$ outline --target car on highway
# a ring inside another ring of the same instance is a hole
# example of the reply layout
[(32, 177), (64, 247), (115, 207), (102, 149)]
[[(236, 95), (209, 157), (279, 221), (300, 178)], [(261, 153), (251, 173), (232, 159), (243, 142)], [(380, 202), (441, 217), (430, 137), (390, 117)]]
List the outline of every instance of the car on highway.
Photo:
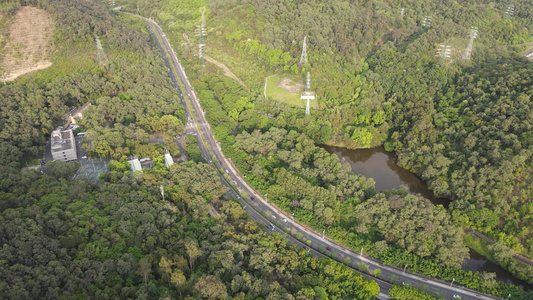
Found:
[(461, 296), (459, 295), (454, 294), (453, 297), (455, 299), (461, 299)]
[(402, 285), (406, 286), (410, 286), (410, 283), (406, 282), (402, 282)]
[(275, 227), (271, 222), (270, 225), (268, 226), (273, 232), (275, 228)]
[(250, 200), (255, 201), (255, 198), (254, 197), (250, 197)]
[(332, 250), (331, 247), (326, 247), (327, 250), (330, 251)]

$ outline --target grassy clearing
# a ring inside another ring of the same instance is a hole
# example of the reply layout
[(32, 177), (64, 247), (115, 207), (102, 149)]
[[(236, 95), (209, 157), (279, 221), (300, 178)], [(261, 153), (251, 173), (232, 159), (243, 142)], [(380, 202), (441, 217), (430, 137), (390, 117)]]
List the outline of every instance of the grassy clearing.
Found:
[[(266, 90), (267, 97), (276, 101), (283, 102), (295, 107), (302, 107), (302, 108), (306, 106), (306, 100), (300, 99), (301, 93), (299, 92), (290, 92), (280, 87), (280, 83), (287, 75), (282, 74), (269, 77)], [(316, 109), (318, 106), (316, 100), (311, 102), (311, 107)], [(288, 78), (292, 80), (292, 84), (296, 84), (299, 82), (292, 78)]]

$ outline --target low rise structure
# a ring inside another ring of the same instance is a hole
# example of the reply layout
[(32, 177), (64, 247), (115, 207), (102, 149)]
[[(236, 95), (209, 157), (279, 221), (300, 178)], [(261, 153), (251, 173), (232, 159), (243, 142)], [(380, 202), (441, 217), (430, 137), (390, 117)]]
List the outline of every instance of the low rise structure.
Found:
[(51, 150), (52, 156), (54, 160), (68, 161), (77, 160), (76, 143), (72, 130), (68, 129), (64, 130), (60, 128), (53, 131), (51, 135)]
[(143, 172), (142, 169), (141, 164), (138, 158), (136, 157), (131, 157), (128, 161), (128, 162), (130, 165), (130, 170), (133, 172), (138, 171), (142, 173)]

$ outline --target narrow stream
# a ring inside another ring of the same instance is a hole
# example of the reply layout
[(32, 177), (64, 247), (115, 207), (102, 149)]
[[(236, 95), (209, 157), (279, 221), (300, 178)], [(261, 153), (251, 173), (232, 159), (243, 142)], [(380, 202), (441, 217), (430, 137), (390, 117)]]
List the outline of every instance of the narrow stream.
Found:
[[(428, 199), (435, 205), (441, 204), (447, 208), (450, 201), (444, 198), (436, 198), (423, 181), (416, 175), (404, 169), (396, 164), (394, 154), (387, 152), (381, 147), (369, 149), (348, 150), (350, 149), (322, 145), (322, 147), (330, 153), (335, 154), (342, 160), (346, 160), (351, 165), (353, 173), (363, 175), (368, 178), (373, 178), (375, 182), (375, 187), (377, 192), (399, 188), (401, 185), (406, 186), (411, 193), (420, 194)], [(494, 272), (497, 280), (513, 284), (525, 289), (529, 290), (533, 289), (533, 285), (514, 277), (510, 273), (473, 250), (470, 251), (470, 258), (463, 263), (463, 270)]]

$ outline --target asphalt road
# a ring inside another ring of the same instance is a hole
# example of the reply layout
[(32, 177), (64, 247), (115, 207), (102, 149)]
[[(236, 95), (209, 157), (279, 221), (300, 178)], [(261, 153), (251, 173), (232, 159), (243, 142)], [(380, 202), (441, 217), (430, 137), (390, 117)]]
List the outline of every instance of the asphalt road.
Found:
[[(177, 57), (161, 28), (156, 22), (143, 18), (158, 41), (161, 52), (169, 70), (169, 75), (172, 79), (174, 85), (179, 91), (188, 116), (192, 116), (194, 123), (190, 130), (195, 131), (203, 157), (210, 163), (223, 170), (220, 175), (223, 183), (230, 188), (230, 193), (239, 200), (252, 219), (263, 223), (268, 230), (282, 234), (292, 243), (310, 250), (313, 255), (322, 256), (316, 249), (325, 248), (327, 254), (337, 253), (337, 260), (342, 262), (347, 258), (351, 259), (350, 267), (361, 266), (357, 263), (363, 263), (370, 272), (379, 268), (381, 272), (380, 278), (370, 277), (379, 283), (382, 294), (386, 293), (391, 285), (383, 280), (400, 284), (412, 286), (424, 290), (433, 295), (448, 299), (459, 299), (454, 296), (460, 296), (461, 299), (501, 299), (454, 285), (450, 283), (415, 274), (396, 268), (384, 265), (380, 262), (337, 244), (318, 233), (306, 228), (268, 203), (265, 199), (249, 186), (233, 167), (230, 161), (224, 157), (220, 148), (211, 131), (195, 93), (187, 78), (186, 74)], [(301, 233), (305, 242), (310, 243), (309, 247), (286, 233), (290, 231), (293, 236)], [(177, 78), (182, 82), (185, 90), (180, 90)], [(246, 200), (240, 196), (247, 194)], [(386, 298), (383, 294), (379, 298)], [(185, 101), (185, 96), (190, 101)]]

